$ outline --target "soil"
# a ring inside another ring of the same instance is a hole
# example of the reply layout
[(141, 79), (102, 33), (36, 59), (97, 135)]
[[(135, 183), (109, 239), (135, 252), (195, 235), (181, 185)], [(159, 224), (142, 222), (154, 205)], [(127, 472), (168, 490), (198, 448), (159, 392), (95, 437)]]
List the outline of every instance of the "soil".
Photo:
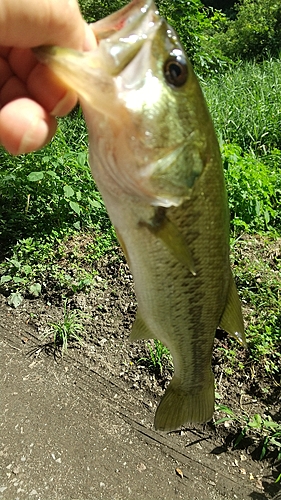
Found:
[[(275, 455), (269, 452), (264, 460), (259, 460), (259, 444), (252, 439), (244, 439), (236, 449), (233, 444), (241, 429), (235, 422), (217, 426), (212, 422), (202, 426), (192, 426), (168, 434), (154, 431), (153, 424), (155, 410), (172, 373), (168, 363), (158, 373), (151, 367), (147, 345), (143, 342), (129, 343), (128, 336), (136, 313), (136, 302), (131, 275), (121, 256), (114, 252), (96, 263), (95, 287), (91, 292), (75, 294), (68, 298), (68, 307), (78, 312), (83, 321), (83, 346), (76, 342), (70, 344), (64, 357), (51, 341), (50, 324), (61, 322), (63, 315), (63, 302), (59, 292), (46, 286), (40, 299), (26, 299), (17, 310), (8, 306), (6, 297), (0, 294), (0, 338), (2, 364), (1, 401), (0, 500), (67, 500), (126, 499), (163, 500), (167, 499), (218, 500), (270, 499), (278, 492), (278, 485), (273, 482), (281, 471)], [(213, 365), (220, 402), (238, 412), (246, 408), (249, 413), (272, 414), (276, 411), (276, 401), (280, 399), (280, 387), (250, 369), (241, 371), (236, 367), (230, 377), (226, 375), (219, 347), (227, 345), (227, 337), (219, 331), (215, 343)], [(241, 347), (241, 360), (247, 356)], [(223, 416), (215, 412), (214, 421)]]

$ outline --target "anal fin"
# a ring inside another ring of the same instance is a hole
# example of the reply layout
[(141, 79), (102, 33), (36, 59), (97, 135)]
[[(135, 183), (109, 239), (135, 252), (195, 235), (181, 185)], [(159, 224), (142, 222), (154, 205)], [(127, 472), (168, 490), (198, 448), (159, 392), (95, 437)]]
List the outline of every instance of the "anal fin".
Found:
[(136, 340), (145, 339), (145, 340), (150, 339), (156, 338), (155, 336), (148, 327), (145, 322), (142, 318), (138, 311), (136, 317), (136, 318), (131, 331), (129, 339), (132, 341)]
[(242, 313), (240, 300), (237, 291), (235, 283), (232, 274), (231, 277), (229, 289), (226, 305), (224, 311), (219, 324), (220, 328), (221, 328), (227, 332), (237, 340), (242, 345), (246, 346), (246, 340), (244, 330), (244, 325)]

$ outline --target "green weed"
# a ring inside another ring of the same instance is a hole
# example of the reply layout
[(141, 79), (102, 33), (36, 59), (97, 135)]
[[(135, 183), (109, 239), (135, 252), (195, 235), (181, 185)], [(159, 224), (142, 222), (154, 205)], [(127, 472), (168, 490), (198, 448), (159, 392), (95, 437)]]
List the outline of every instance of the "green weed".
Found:
[(249, 361), (254, 365), (258, 365), (268, 373), (281, 376), (281, 355), (280, 351), (281, 339), (281, 318), (280, 309), (281, 297), (280, 293), (281, 287), (281, 263), (280, 259), (281, 245), (281, 240), (262, 236), (250, 237), (245, 235), (236, 239), (232, 253), (232, 260), (234, 267), (237, 287), (241, 296), (245, 322)]
[(272, 420), (273, 419), (269, 416), (262, 417), (260, 414), (256, 414), (251, 417), (245, 414), (237, 415), (229, 408), (224, 405), (218, 405), (216, 408), (217, 411), (221, 411), (227, 415), (214, 422), (217, 425), (227, 422), (235, 421), (240, 426), (241, 430), (234, 443), (234, 448), (238, 446), (245, 437), (257, 438), (261, 444), (260, 461), (264, 458), (266, 454), (270, 449), (278, 452), (277, 460), (280, 460), (281, 456), (281, 424)]
[(244, 363), (239, 360), (238, 351), (237, 351), (235, 343), (230, 338), (230, 343), (232, 344), (233, 348), (229, 347), (230, 348), (219, 347), (217, 350), (221, 352), (226, 360), (227, 360), (227, 365), (229, 365), (224, 368), (224, 370), (227, 375), (231, 375), (233, 374), (233, 370), (243, 370), (244, 368)]
[[(62, 355), (66, 354), (69, 343), (73, 342), (77, 342), (83, 347), (84, 343), (82, 339), (78, 334), (84, 331), (84, 328), (79, 315), (77, 311), (71, 311), (67, 309), (67, 300), (64, 301), (63, 315), (63, 319), (59, 322), (51, 323), (51, 329), (53, 336), (53, 340), (54, 348), (57, 349), (61, 347), (61, 351)], [(50, 333), (44, 334), (44, 338), (49, 337)]]
[[(80, 110), (76, 108), (71, 115), (60, 121), (57, 135), (44, 150), (15, 158), (0, 148), (0, 258), (0, 290), (10, 296), (9, 301), (16, 306), (20, 304), (24, 296), (29, 295), (37, 296), (44, 288), (46, 283), (55, 285), (64, 295), (88, 288), (92, 279), (90, 263), (116, 245), (116, 237), (105, 208), (104, 204), (92, 178), (87, 158), (87, 132)], [(60, 265), (62, 259), (61, 250), (65, 242), (80, 234), (84, 235), (90, 249), (87, 253), (87, 270), (74, 257), (73, 252), (68, 254), (67, 263)]]
[(172, 358), (170, 353), (167, 347), (162, 344), (159, 340), (152, 340), (145, 343), (150, 356), (141, 358), (138, 362), (145, 362), (152, 371), (157, 375), (162, 375), (164, 367), (171, 369), (172, 365)]
[(95, 285), (95, 272), (93, 263), (107, 251), (113, 249), (113, 237), (110, 233), (100, 237), (91, 232), (79, 233), (75, 232), (62, 241), (56, 240), (47, 243), (44, 238), (29, 238), (18, 241), (13, 247), (11, 256), (0, 262), (0, 291), (8, 297), (8, 302), (15, 307), (19, 306), (25, 297), (36, 297), (45, 293), (47, 289), (54, 291), (63, 296), (69, 296), (82, 291), (86, 291)]
[(78, 0), (83, 17), (89, 22), (94, 22), (109, 15), (113, 12), (118, 10), (128, 3), (127, 0)]
[[(104, 204), (92, 178), (87, 158), (87, 142), (85, 142), (85, 124), (80, 132), (81, 136), (80, 141), (74, 136), (79, 145), (68, 142), (67, 133), (70, 134), (70, 141), (73, 139), (73, 131), (69, 125), (70, 133), (67, 128), (70, 118), (65, 121), (61, 121), (56, 137), (44, 150), (15, 158), (0, 149), (0, 201), (2, 210), (0, 216), (0, 236), (2, 240), (11, 243), (27, 237), (43, 237), (51, 239), (60, 238), (77, 230), (93, 227), (107, 230), (111, 225)], [(0, 249), (2, 253), (6, 251), (5, 246)]]
[(272, 232), (281, 230), (281, 210), (280, 206), (281, 188), (281, 169), (276, 167), (273, 154), (281, 161), (281, 151), (272, 152), (269, 158), (265, 156), (258, 159), (253, 152), (249, 153), (243, 152), (241, 147), (237, 145), (225, 143), (221, 145), (222, 159), (224, 167), (229, 202), (231, 225), (235, 231), (257, 232), (268, 230)]

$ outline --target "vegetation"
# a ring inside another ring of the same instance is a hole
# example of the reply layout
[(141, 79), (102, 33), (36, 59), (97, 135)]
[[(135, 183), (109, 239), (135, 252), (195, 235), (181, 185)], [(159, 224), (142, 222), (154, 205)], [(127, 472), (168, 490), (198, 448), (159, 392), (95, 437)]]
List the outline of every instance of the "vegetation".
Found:
[(248, 414), (237, 415), (229, 408), (223, 405), (218, 405), (216, 410), (222, 412), (226, 415), (215, 422), (216, 426), (225, 422), (231, 422), (236, 421), (238, 424), (241, 430), (236, 438), (234, 442), (234, 448), (238, 447), (242, 440), (246, 437), (252, 437), (256, 442), (257, 448), (260, 448), (259, 459), (263, 459), (269, 450), (277, 450), (277, 460), (281, 460), (281, 424), (273, 421), (270, 416), (263, 417), (259, 414), (254, 414), (252, 418)]
[(94, 22), (109, 15), (113, 12), (121, 8), (128, 3), (127, 0), (78, 0), (83, 17), (89, 22)]
[(217, 34), (216, 40), (223, 53), (235, 60), (243, 59), (250, 60), (254, 59), (261, 60), (269, 55), (274, 56), (278, 56), (281, 48), (281, 3), (276, 0), (244, 0), (236, 4), (237, 13), (234, 19), (230, 19), (225, 25), (223, 32)]
[(63, 309), (63, 319), (59, 322), (51, 323), (49, 332), (43, 336), (44, 342), (51, 334), (53, 337), (53, 348), (56, 350), (61, 349), (61, 355), (63, 356), (67, 351), (69, 343), (77, 343), (82, 346), (84, 345), (83, 339), (78, 334), (83, 332), (84, 328), (79, 315), (77, 311), (72, 311), (67, 308), (67, 301), (65, 299)]
[[(0, 265), (0, 288), (3, 293), (10, 294), (10, 304), (18, 305), (22, 302), (24, 295), (38, 296), (44, 289), (46, 281), (53, 283), (65, 296), (87, 288), (92, 280), (92, 272), (85, 271), (84, 260), (95, 260), (116, 244), (116, 238), (101, 197), (92, 178), (87, 158), (87, 135), (84, 121), (80, 111), (61, 121), (57, 134), (50, 145), (38, 152), (16, 158), (9, 155), (2, 149), (0, 153), (1, 164), (0, 193), (1, 212), (0, 217), (1, 260)], [(59, 263), (65, 259), (63, 241), (70, 238), (79, 231), (87, 232), (92, 236), (85, 249), (87, 253), (80, 266), (78, 256), (73, 253), (71, 257), (72, 264), (71, 272)]]
[[(281, 36), (281, 3), (273, 0), (241, 0), (228, 16), (205, 5), (218, 5), (220, 1), (183, 0), (171, 1), (159, 0), (158, 5), (161, 12), (177, 30), (199, 74), (220, 141), (231, 215), (231, 256), (239, 292), (243, 303), (249, 349), (246, 365), (270, 375), (280, 385), (281, 365), (280, 351), (281, 335), (280, 291), (281, 287), (280, 243), (281, 233), (281, 113), (280, 109), (281, 81), (281, 67), (278, 58)], [(16, 307), (27, 297), (45, 296), (47, 287), (55, 289), (63, 300), (80, 291), (88, 291), (94, 283), (93, 263), (117, 244), (115, 235), (102, 200), (90, 173), (87, 157), (87, 133), (81, 111), (77, 108), (65, 119), (60, 120), (57, 136), (44, 150), (15, 158), (0, 149), (0, 291), (7, 296), (10, 304)], [(270, 419), (257, 415), (240, 417), (243, 436), (257, 428), (264, 437), (265, 450), (275, 442), (280, 443), (280, 429)], [(88, 21), (94, 21), (125, 5), (127, 0), (80, 0), (82, 11)], [(64, 318), (61, 325), (53, 326), (55, 344), (60, 340), (65, 347), (69, 337), (77, 334), (79, 321), (70, 314), (64, 301)], [(160, 375), (164, 365), (170, 363), (166, 349), (156, 341), (148, 345), (149, 363)], [(245, 359), (237, 361), (237, 346), (229, 339), (228, 349), (221, 348), (225, 359), (225, 374), (231, 376), (234, 365), (245, 369)], [(75, 247), (76, 238), (85, 240), (83, 253)], [(70, 256), (66, 250), (66, 242), (71, 242), (73, 251)], [(231, 8), (233, 2), (224, 2)], [(228, 410), (228, 417), (235, 418)]]
[(164, 365), (167, 369), (172, 368), (172, 358), (170, 353), (168, 349), (159, 341), (154, 339), (145, 343), (149, 353), (148, 357), (139, 358), (139, 362), (145, 362), (149, 369), (158, 375), (162, 376)]
[(209, 78), (203, 83), (203, 87), (218, 135), (220, 135), (223, 142), (238, 144), (244, 151), (253, 151), (257, 156), (262, 156), (274, 154), (276, 148), (281, 150), (281, 137), (279, 132), (281, 125), (280, 95), (281, 89), (281, 62), (271, 58), (258, 64), (254, 61), (238, 63), (223, 74)]

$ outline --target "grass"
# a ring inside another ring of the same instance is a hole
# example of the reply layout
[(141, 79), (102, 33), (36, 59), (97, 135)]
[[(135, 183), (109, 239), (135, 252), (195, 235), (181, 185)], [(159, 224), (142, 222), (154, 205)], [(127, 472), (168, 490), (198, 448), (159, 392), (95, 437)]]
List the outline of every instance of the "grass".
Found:
[(172, 368), (172, 358), (170, 353), (167, 347), (163, 345), (160, 341), (154, 339), (146, 342), (146, 346), (148, 351), (148, 356), (139, 359), (138, 362), (144, 362), (153, 373), (157, 376), (162, 376), (165, 368), (170, 369)]
[[(79, 333), (83, 333), (84, 329), (81, 319), (77, 311), (68, 310), (67, 305), (67, 301), (65, 299), (63, 309), (63, 319), (58, 322), (51, 323), (50, 327), (51, 333), (53, 337), (53, 343), (55, 351), (61, 347), (61, 351), (62, 357), (67, 351), (68, 347), (70, 343), (78, 343), (83, 347), (84, 343)], [(45, 339), (50, 336), (50, 331), (42, 337)]]
[(237, 448), (238, 446), (243, 444), (243, 440), (247, 437), (249, 437), (256, 441), (257, 448), (260, 448), (259, 459), (262, 460), (269, 451), (273, 451), (277, 455), (276, 459), (278, 462), (281, 458), (281, 424), (277, 422), (274, 422), (270, 416), (262, 416), (259, 414), (255, 414), (251, 416), (243, 413), (239, 415), (235, 414), (231, 409), (223, 405), (218, 405), (215, 411), (223, 412), (225, 416), (215, 421), (215, 425), (219, 425), (226, 422), (231, 422), (235, 421), (241, 429), (233, 444), (234, 448)]
[(206, 81), (203, 87), (218, 135), (222, 137), (223, 142), (237, 144), (245, 151), (253, 151), (258, 154), (268, 153), (276, 148), (281, 150), (281, 109), (280, 104), (281, 82), (281, 60), (269, 60), (259, 64), (253, 62), (241, 63), (235, 66), (230, 70)]

